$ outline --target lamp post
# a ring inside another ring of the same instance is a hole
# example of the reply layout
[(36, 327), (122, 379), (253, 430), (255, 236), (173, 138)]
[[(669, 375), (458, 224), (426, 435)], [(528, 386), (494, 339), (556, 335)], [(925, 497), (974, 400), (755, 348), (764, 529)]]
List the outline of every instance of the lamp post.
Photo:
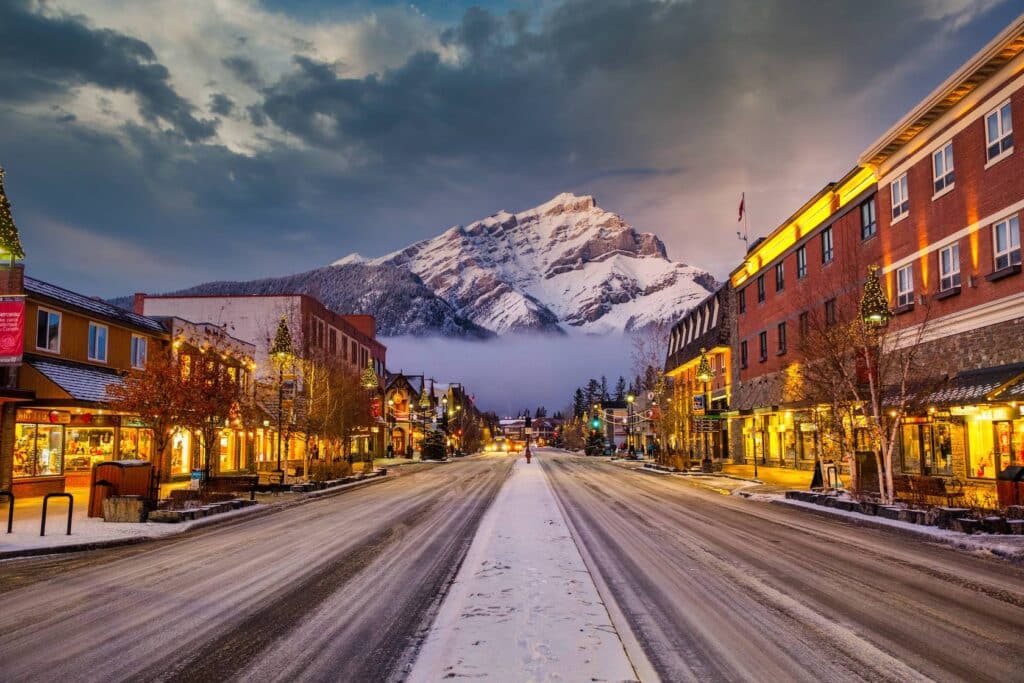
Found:
[(701, 464), (701, 468), (703, 472), (711, 472), (713, 468), (709, 450), (709, 433), (707, 429), (708, 417), (710, 410), (709, 383), (713, 380), (713, 375), (706, 354), (706, 349), (701, 347), (701, 353), (695, 378), (703, 384), (704, 416), (703, 431), (703, 456)]
[(282, 444), (283, 416), (284, 412), (283, 399), (284, 368), (288, 358), (292, 353), (292, 341), (286, 318), (282, 316), (279, 322), (274, 341), (270, 353), (278, 363), (279, 369), (277, 424), (277, 471), (280, 477), (280, 484), (284, 484), (284, 473), (281, 462), (282, 454)]
[(386, 453), (390, 449), (390, 455), (394, 457), (393, 444), (393, 439), (395, 428), (394, 402), (393, 398), (388, 398), (387, 403), (387, 418), (386, 422), (388, 431), (384, 438), (387, 440), (385, 447)]
[(632, 393), (628, 393), (626, 398), (627, 402), (626, 433), (626, 438), (627, 450), (631, 456), (633, 451), (632, 434), (632, 414), (635, 397)]

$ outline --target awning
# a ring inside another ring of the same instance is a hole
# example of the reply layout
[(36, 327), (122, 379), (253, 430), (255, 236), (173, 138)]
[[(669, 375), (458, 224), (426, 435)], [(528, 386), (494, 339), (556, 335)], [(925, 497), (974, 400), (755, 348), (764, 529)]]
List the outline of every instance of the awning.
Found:
[(108, 385), (124, 383), (122, 377), (114, 370), (64, 360), (43, 358), (35, 356), (30, 357), (26, 355), (25, 362), (64, 391), (72, 398), (76, 400), (98, 403), (110, 402), (106, 390)]
[(1024, 394), (1021, 382), (1024, 378), (1024, 363), (1019, 363), (965, 371), (958, 374), (947, 382), (942, 388), (930, 394), (925, 401), (931, 405), (942, 406), (967, 405), (995, 400), (1016, 400), (1010, 397), (1011, 392), (1020, 391)]

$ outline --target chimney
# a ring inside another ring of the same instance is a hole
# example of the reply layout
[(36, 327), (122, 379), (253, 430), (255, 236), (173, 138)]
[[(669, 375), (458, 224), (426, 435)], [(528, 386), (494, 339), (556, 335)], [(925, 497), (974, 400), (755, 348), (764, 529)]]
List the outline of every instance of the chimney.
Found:
[(25, 294), (24, 287), (24, 264), (17, 263), (7, 267), (0, 267), (0, 294), (5, 295), (21, 295)]
[(144, 311), (146, 295), (145, 293), (138, 292), (134, 294), (133, 303), (133, 311), (137, 314), (144, 315)]

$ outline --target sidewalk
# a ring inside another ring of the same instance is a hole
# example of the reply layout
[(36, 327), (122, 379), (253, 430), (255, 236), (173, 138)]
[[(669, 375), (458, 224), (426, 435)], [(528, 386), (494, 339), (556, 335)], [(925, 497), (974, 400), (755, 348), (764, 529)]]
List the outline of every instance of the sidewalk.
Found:
[[(792, 489), (805, 490), (809, 489), (814, 474), (813, 470), (799, 470), (788, 468), (758, 466), (757, 480), (774, 490), (788, 490)], [(754, 480), (754, 465), (725, 464), (722, 470), (724, 474)]]
[(387, 479), (379, 477), (337, 487), (306, 493), (283, 492), (279, 494), (261, 493), (256, 495), (256, 505), (180, 523), (109, 523), (100, 518), (88, 518), (88, 488), (73, 488), (68, 490), (74, 497), (71, 535), (67, 535), (67, 518), (68, 502), (66, 498), (54, 498), (49, 501), (45, 537), (40, 536), (42, 497), (27, 498), (16, 501), (12, 534), (6, 534), (7, 499), (0, 500), (0, 560), (23, 555), (36, 555), (51, 549), (57, 552), (135, 543), (181, 534), (193, 529), (222, 523), (237, 517), (263, 513), (270, 508), (300, 503)]
[(591, 577), (572, 538), (539, 463), (518, 459), (510, 476), (483, 519), (460, 570), (445, 599), (408, 678), (410, 682), (433, 681), (450, 678), (545, 681), (552, 680), (636, 680), (636, 675)]

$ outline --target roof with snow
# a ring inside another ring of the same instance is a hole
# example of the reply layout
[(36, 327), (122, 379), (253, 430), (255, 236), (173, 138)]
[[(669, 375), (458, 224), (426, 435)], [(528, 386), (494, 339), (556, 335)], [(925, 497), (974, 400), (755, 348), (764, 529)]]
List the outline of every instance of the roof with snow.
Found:
[(118, 371), (59, 359), (52, 359), (26, 354), (25, 362), (63, 390), (74, 399), (89, 402), (104, 403), (109, 401), (106, 391), (107, 385), (124, 383)]
[(152, 318), (140, 315), (98, 299), (86, 296), (31, 277), (25, 276), (24, 281), (24, 287), (27, 293), (48, 299), (54, 302), (85, 311), (93, 314), (128, 326), (142, 329), (152, 332), (162, 333), (167, 332), (160, 322)]
[(1020, 384), (1010, 387), (1009, 391), (998, 391), (1024, 376), (1024, 363), (1012, 364), (972, 370), (959, 373), (943, 387), (928, 396), (927, 402), (938, 405), (966, 405), (992, 399), (1008, 398), (999, 394), (1011, 393), (1022, 389)]

